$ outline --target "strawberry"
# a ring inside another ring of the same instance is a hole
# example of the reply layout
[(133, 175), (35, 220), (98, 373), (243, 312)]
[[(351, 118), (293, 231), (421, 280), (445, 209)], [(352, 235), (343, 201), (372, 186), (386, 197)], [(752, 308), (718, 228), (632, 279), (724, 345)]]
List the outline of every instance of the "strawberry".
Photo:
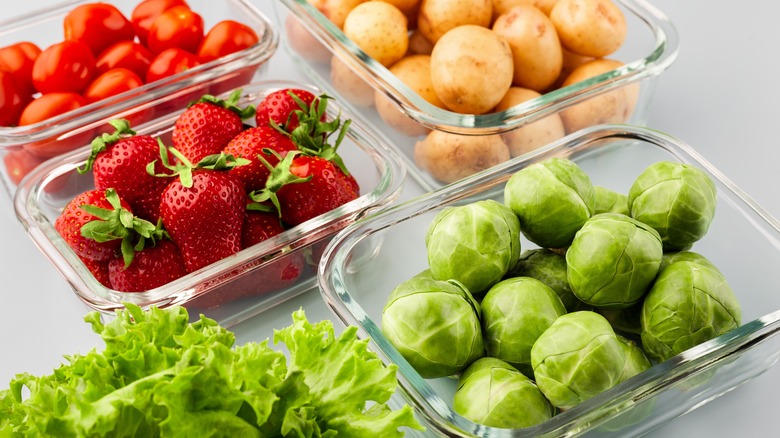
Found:
[[(147, 172), (147, 165), (156, 160), (160, 153), (160, 147), (156, 139), (148, 135), (136, 135), (126, 120), (120, 119), (109, 122), (116, 130), (111, 134), (104, 134), (93, 141), (91, 154), (86, 163), (78, 171), (83, 174), (92, 169), (95, 188), (100, 189), (114, 188), (120, 197), (130, 204), (135, 215), (155, 223), (159, 220), (159, 201), (160, 195), (169, 182), (164, 178), (158, 178)], [(164, 170), (161, 163), (157, 163), (154, 170), (158, 173)]]
[[(315, 99), (315, 95), (308, 91), (300, 89), (291, 89), (281, 89), (270, 93), (257, 105), (255, 118), (256, 122), (256, 126), (272, 125), (277, 125), (287, 132), (292, 132), (299, 124), (297, 111), (303, 110), (307, 113), (309, 107)], [(324, 114), (322, 114), (322, 120), (324, 120)]]
[(199, 100), (190, 105), (177, 119), (174, 125), (172, 136), (173, 146), (192, 163), (196, 163), (208, 155), (219, 154), (225, 147), (231, 139), (244, 129), (243, 119), (253, 117), (255, 109), (250, 105), (243, 108), (237, 106), (242, 90), (236, 90), (225, 101), (210, 95), (205, 95)]
[(108, 274), (111, 286), (114, 290), (125, 292), (143, 292), (166, 284), (187, 274), (183, 259), (176, 245), (170, 239), (161, 239), (152, 246), (148, 245), (137, 251), (131, 263), (127, 266), (122, 258), (116, 258), (108, 262)]
[(242, 230), (241, 245), (243, 249), (252, 246), (268, 239), (285, 231), (285, 229), (273, 207), (253, 202), (247, 197), (247, 203)]
[(230, 141), (224, 150), (224, 153), (248, 159), (250, 164), (233, 168), (229, 171), (243, 181), (247, 192), (263, 189), (270, 173), (268, 169), (257, 157), (260, 153), (274, 167), (279, 161), (276, 155), (264, 152), (266, 148), (277, 152), (279, 156), (284, 156), (289, 151), (297, 150), (296, 146), (289, 137), (270, 126), (258, 126), (243, 131)]
[(111, 284), (109, 278), (108, 261), (98, 261), (82, 258), (80, 258), (87, 268), (90, 271), (97, 281), (107, 288), (111, 288)]
[(206, 157), (194, 167), (181, 153), (174, 149), (169, 150), (181, 163), (172, 166), (163, 153), (161, 157), (165, 166), (179, 176), (166, 187), (161, 197), (161, 216), (164, 227), (181, 251), (187, 272), (192, 272), (235, 253), (241, 249), (241, 231), (245, 206), (246, 193), (242, 182), (236, 177), (225, 171), (236, 165), (246, 164), (247, 160), (234, 158), (223, 154)]

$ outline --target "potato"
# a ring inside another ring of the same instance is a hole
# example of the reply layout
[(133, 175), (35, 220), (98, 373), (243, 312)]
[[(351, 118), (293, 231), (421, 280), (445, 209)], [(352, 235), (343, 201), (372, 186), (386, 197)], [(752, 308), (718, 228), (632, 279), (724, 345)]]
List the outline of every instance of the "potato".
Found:
[(527, 4), (532, 5), (541, 10), (544, 14), (549, 16), (549, 14), (552, 8), (558, 0), (492, 0), (493, 12), (493, 18), (494, 20), (499, 16), (509, 11), (514, 6)]
[(360, 4), (367, 0), (308, 0), (313, 5), (327, 18), (336, 25), (339, 29), (343, 29), (344, 22), (350, 11)]
[(562, 68), (558, 78), (550, 89), (552, 90), (560, 88), (572, 71), (582, 64), (595, 59), (595, 58), (574, 53), (562, 48)]
[(423, 54), (430, 55), (432, 52), (433, 44), (428, 41), (422, 34), (419, 29), (415, 29), (411, 34), (409, 38), (409, 48), (408, 52), (411, 54)]
[(492, 20), (492, 0), (422, 0), (419, 12), (417, 26), (428, 41), (434, 44), (448, 31), (456, 27), (469, 24), (485, 27), (489, 27)]
[(627, 30), (626, 18), (620, 9), (610, 0), (559, 0), (550, 13), (550, 18), (554, 24), (563, 47), (577, 54), (595, 57), (605, 57), (615, 52), (622, 44), (626, 38)]
[(508, 148), (499, 135), (476, 136), (456, 134), (434, 130), (429, 133), (427, 137), (415, 144), (414, 155), (416, 164), (421, 168), (427, 171), (436, 179), (445, 183), (453, 182), (494, 166), (508, 160), (510, 156)]
[[(508, 146), (511, 157), (516, 157), (532, 151), (563, 137), (566, 133), (559, 114), (552, 114), (510, 131), (501, 134), (502, 138)], [(541, 94), (533, 90), (513, 86), (495, 108), (496, 112), (504, 111), (514, 106), (541, 96)]]
[(320, 63), (326, 63), (330, 61), (331, 54), (326, 47), (301, 23), (299, 19), (290, 13), (286, 18), (285, 23), (285, 28), (287, 39), (291, 48), (302, 57), (305, 59)]
[(406, 54), (408, 47), (408, 33), (406, 17), (399, 9), (389, 3), (381, 1), (370, 1), (357, 5), (347, 16), (344, 23), (344, 34), (362, 49), (367, 54), (386, 67), (390, 66), (399, 60)]
[(331, 81), (335, 89), (345, 97), (349, 101), (355, 105), (363, 107), (370, 107), (374, 105), (374, 90), (372, 86), (355, 73), (343, 62), (338, 58), (334, 56), (331, 59)]
[(422, 0), (378, 0), (391, 4), (397, 8), (407, 16), (411, 13), (416, 11), (420, 4)]
[(513, 74), (513, 59), (508, 43), (500, 38), (497, 34), (489, 29), (475, 25), (464, 25), (453, 29), (445, 34), (434, 47), (431, 56), (431, 73), (435, 92), (450, 110), (466, 114), (482, 114), (491, 110), (503, 97), (511, 85)]
[[(430, 55), (412, 55), (404, 58), (390, 68), (390, 72), (425, 100), (430, 103), (441, 108), (445, 108), (444, 104), (434, 92), (431, 78), (430, 61)], [(388, 125), (409, 136), (418, 136), (425, 135), (430, 129), (412, 119), (404, 113), (378, 89), (375, 93), (375, 105), (380, 116)]]
[[(638, 100), (639, 84), (635, 83), (598, 95), (563, 110), (560, 115), (568, 134), (583, 128), (598, 124), (611, 123), (623, 123), (628, 121), (632, 114)], [(568, 86), (584, 80), (610, 71), (623, 66), (621, 62), (609, 59), (596, 59), (578, 66), (564, 81), (563, 86)]]
[(512, 54), (514, 66), (513, 85), (538, 91), (544, 91), (553, 84), (558, 77), (562, 68), (562, 55), (561, 46), (554, 26), (549, 18), (535, 6), (528, 4), (523, 4), (515, 6), (497, 18), (492, 28), (495, 33), (509, 44)]

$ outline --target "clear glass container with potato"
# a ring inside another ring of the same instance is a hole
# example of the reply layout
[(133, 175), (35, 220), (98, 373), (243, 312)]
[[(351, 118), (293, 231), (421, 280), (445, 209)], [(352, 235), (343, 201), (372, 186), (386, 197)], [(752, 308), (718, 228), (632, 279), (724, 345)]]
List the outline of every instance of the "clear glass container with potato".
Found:
[[(565, 135), (595, 125), (608, 123), (647, 124), (647, 112), (657, 78), (676, 60), (679, 35), (667, 16), (642, 0), (370, 0), (353, 7), (345, 17), (360, 17), (361, 33), (330, 20), (332, 13), (323, 5), (336, 0), (281, 0), (276, 12), (281, 17), (294, 16), (316, 36), (339, 62), (320, 62), (288, 43), (287, 50), (314, 82), (361, 109), (359, 114), (386, 136), (407, 157), (411, 176), (430, 191), (514, 158), (521, 159)], [(408, 58), (418, 55), (430, 55), (430, 78), (408, 72)], [(366, 9), (393, 11), (365, 16)]]

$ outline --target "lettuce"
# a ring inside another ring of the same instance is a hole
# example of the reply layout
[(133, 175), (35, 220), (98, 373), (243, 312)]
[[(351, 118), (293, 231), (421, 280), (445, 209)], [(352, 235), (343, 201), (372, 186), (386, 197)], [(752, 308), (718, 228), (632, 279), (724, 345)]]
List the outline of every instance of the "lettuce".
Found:
[(328, 437), (403, 436), (403, 428), (422, 430), (409, 405), (394, 411), (386, 404), (396, 389), (395, 366), (385, 366), (367, 347), (367, 341), (358, 339), (356, 327), (348, 327), (337, 338), (330, 320), (311, 325), (302, 309), (292, 314), (292, 326), (274, 332), (274, 343), (283, 343), (289, 352), (289, 357), (269, 346), (269, 340), (234, 347), (235, 335), (203, 315), (191, 324), (187, 310), (181, 307), (143, 309), (130, 303), (105, 325), (96, 311), (84, 317), (106, 344), (102, 352), (95, 349), (84, 355), (66, 356), (67, 361), (48, 376), (17, 375), (0, 394), (0, 436), (110, 436), (114, 437), (135, 436)]

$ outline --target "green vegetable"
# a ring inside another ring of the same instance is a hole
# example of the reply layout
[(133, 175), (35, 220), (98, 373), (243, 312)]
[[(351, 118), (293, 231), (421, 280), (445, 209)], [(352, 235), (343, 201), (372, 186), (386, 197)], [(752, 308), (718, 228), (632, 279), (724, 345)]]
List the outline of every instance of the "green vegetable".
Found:
[(567, 279), (567, 266), (565, 256), (556, 252), (546, 249), (534, 249), (523, 252), (515, 268), (511, 270), (508, 276), (517, 277), (523, 276), (535, 278), (554, 290), (561, 300), (568, 312), (583, 310), (589, 310), (590, 307), (578, 299), (572, 291)]
[(595, 198), (595, 205), (593, 214), (608, 213), (617, 213), (629, 215), (628, 204), (628, 198), (626, 195), (601, 186), (594, 186)]
[(67, 357), (68, 362), (47, 376), (19, 375), (11, 381), (9, 389), (0, 392), (0, 435), (73, 437), (78, 436), (257, 436), (326, 437), (403, 436), (400, 426), (421, 429), (408, 406), (393, 412), (386, 404), (396, 388), (395, 367), (385, 367), (356, 335), (357, 327), (349, 327), (337, 338), (330, 320), (310, 325), (302, 310), (294, 312), (292, 326), (275, 332), (273, 340), (283, 342), (290, 353), (289, 365), (283, 352), (272, 350), (266, 341), (233, 347), (235, 336), (205, 316), (190, 324), (186, 309), (179, 307), (143, 310), (132, 303), (105, 325), (96, 311), (84, 317), (105, 342), (105, 350)]

